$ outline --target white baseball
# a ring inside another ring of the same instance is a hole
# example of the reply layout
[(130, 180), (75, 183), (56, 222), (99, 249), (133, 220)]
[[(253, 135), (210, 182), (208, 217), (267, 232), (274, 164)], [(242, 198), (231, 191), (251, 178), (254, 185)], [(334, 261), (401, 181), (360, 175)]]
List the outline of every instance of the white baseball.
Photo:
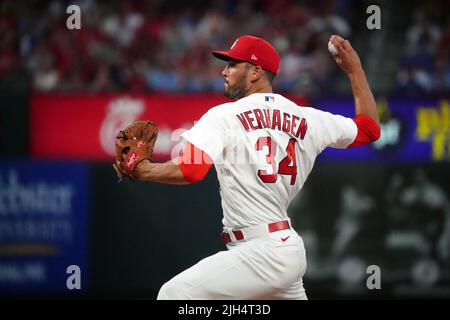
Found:
[(331, 41), (331, 39), (328, 43), (328, 48), (329, 52), (333, 55), (338, 55), (338, 52), (335, 46)]

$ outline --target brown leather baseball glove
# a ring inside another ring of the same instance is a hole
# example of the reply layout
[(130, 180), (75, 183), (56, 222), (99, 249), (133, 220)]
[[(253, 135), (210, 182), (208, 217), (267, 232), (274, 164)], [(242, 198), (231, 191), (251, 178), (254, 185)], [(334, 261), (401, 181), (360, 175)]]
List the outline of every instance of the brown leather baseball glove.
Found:
[(120, 131), (116, 138), (115, 151), (116, 149), (116, 161), (113, 165), (120, 180), (137, 180), (133, 173), (138, 163), (146, 159), (152, 160), (153, 149), (157, 139), (158, 133), (158, 128), (155, 123), (148, 121), (135, 121), (124, 129)]

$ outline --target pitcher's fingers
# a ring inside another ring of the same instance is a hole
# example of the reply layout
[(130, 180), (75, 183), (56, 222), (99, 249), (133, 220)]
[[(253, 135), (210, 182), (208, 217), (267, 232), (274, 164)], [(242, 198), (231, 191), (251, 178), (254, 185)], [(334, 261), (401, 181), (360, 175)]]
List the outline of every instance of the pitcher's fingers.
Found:
[(345, 51), (347, 51), (351, 49), (352, 49), (352, 47), (349, 41), (347, 40), (345, 40), (342, 44), (343, 47)]
[(331, 39), (332, 42), (336, 48), (338, 52), (338, 55), (342, 56), (342, 55), (345, 51), (345, 50), (342, 45), (340, 41), (339, 41), (335, 38)]
[(341, 42), (345, 41), (345, 39), (338, 35), (332, 35), (330, 38), (330, 40), (334, 40), (333, 39), (339, 42)]

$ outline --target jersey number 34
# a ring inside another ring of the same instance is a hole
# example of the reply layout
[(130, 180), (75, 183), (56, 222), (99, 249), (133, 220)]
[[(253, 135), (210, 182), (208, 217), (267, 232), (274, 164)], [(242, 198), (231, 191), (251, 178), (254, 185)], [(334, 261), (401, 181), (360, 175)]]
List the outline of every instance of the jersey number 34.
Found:
[(290, 139), (286, 149), (287, 154), (285, 158), (280, 161), (277, 172), (277, 165), (274, 158), (276, 153), (276, 147), (275, 143), (272, 143), (272, 139), (269, 137), (260, 137), (256, 143), (256, 150), (261, 151), (266, 145), (268, 148), (268, 153), (266, 156), (266, 162), (272, 166), (272, 174), (268, 174), (266, 170), (258, 170), (258, 175), (261, 180), (265, 183), (276, 183), (279, 174), (286, 175), (291, 175), (290, 185), (294, 185), (296, 180), (297, 172), (297, 163), (296, 158), (295, 147), (296, 139), (292, 138)]

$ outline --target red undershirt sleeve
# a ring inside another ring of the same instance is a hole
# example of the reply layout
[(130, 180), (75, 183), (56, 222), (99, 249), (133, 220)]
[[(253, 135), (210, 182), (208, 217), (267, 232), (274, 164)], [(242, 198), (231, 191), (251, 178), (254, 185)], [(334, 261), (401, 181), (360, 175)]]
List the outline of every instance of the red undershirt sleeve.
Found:
[(380, 126), (370, 116), (363, 114), (359, 114), (353, 120), (358, 128), (356, 139), (347, 147), (349, 148), (353, 147), (357, 147), (365, 145), (375, 141), (379, 139), (381, 132)]
[(185, 146), (183, 153), (179, 158), (178, 164), (181, 171), (186, 181), (190, 183), (194, 183), (203, 180), (206, 175), (211, 167), (213, 163), (212, 159), (208, 155), (208, 154), (199, 149), (189, 142)]

